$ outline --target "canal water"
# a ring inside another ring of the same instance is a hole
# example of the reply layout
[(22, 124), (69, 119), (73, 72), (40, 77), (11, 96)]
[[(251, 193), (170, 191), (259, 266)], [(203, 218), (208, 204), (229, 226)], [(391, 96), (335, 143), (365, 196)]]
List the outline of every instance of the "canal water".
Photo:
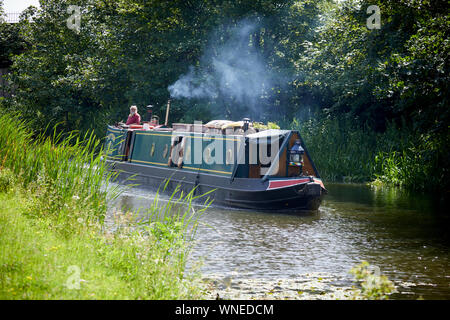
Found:
[[(317, 213), (281, 214), (274, 212), (259, 212), (210, 206), (201, 217), (188, 267), (196, 266), (201, 261), (201, 273), (206, 276), (213, 275), (231, 276), (235, 279), (297, 279), (306, 274), (324, 274), (335, 278), (335, 286), (352, 284), (353, 277), (348, 270), (365, 259), (398, 286), (398, 292), (390, 297), (396, 299), (450, 299), (450, 230), (449, 211), (441, 200), (429, 196), (413, 194), (396, 189), (375, 189), (368, 186), (355, 184), (325, 184), (329, 192)], [(151, 205), (155, 194), (142, 189), (135, 189), (122, 194), (117, 205), (145, 209)]]

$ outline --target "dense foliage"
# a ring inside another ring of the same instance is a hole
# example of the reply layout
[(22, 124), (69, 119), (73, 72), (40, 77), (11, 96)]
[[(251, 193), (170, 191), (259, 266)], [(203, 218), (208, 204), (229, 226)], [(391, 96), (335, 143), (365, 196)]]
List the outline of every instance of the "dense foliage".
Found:
[[(130, 0), (112, 1), (108, 0), (58, 1), (42, 1), (40, 10), (29, 10), (21, 22), (22, 36), (28, 45), (25, 53), (14, 58), (14, 80), (17, 102), (25, 117), (34, 120), (38, 128), (52, 121), (63, 121), (62, 129), (82, 129), (101, 127), (105, 122), (123, 119), (130, 104), (135, 104), (141, 107), (152, 104), (162, 117), (169, 94), (168, 87), (192, 66), (196, 66), (206, 50), (212, 51), (225, 43), (236, 25), (247, 18), (257, 25), (247, 40), (261, 57), (267, 70), (274, 70), (274, 75), (282, 80), (276, 82), (277, 86), (266, 88), (259, 100), (263, 112), (256, 112), (267, 118), (276, 107), (278, 116), (287, 117), (299, 105), (290, 103), (296, 96), (291, 84), (295, 71), (292, 67), (292, 62), (303, 50), (302, 42), (306, 39), (312, 40), (313, 30), (321, 1), (306, 1), (300, 2), (274, 1), (175, 1), (171, 2), (157, 1), (147, 2)], [(220, 104), (229, 97), (222, 96), (217, 99), (176, 99), (172, 105), (171, 120), (192, 120), (198, 117), (205, 121), (214, 116), (221, 116), (240, 119), (246, 110), (233, 104)], [(71, 14), (67, 12), (68, 5), (79, 5), (82, 9), (79, 33), (67, 27), (67, 22)], [(26, 17), (33, 17), (32, 23)]]
[[(342, 119), (353, 128), (374, 135), (383, 134), (389, 126), (411, 133), (410, 141), (419, 137), (410, 158), (426, 162), (437, 181), (448, 181), (449, 153), (449, 15), (446, 1), (412, 0), (389, 1), (379, 0), (296, 0), (277, 1), (231, 0), (144, 1), (140, 0), (42, 0), (40, 10), (29, 9), (16, 29), (20, 29), (20, 46), (25, 45), (26, 51), (11, 58), (10, 51), (21, 52), (18, 48), (11, 48), (2, 32), (0, 56), (15, 61), (12, 67), (15, 95), (13, 105), (20, 110), (25, 119), (33, 120), (35, 128), (41, 128), (50, 122), (62, 122), (61, 128), (66, 130), (95, 128), (102, 135), (105, 123), (125, 119), (129, 105), (136, 104), (140, 108), (152, 103), (156, 113), (163, 117), (166, 103), (170, 96), (169, 87), (184, 77), (192, 76), (190, 85), (199, 90), (205, 83), (223, 86), (211, 94), (185, 95), (172, 100), (171, 122), (199, 120), (207, 121), (216, 117), (238, 120), (246, 116), (263, 122), (274, 121), (289, 126), (295, 118), (300, 124), (311, 119)], [(373, 161), (378, 152), (378, 163), (411, 149), (411, 144), (381, 148), (368, 148)], [(380, 7), (380, 29), (368, 29), (367, 22), (373, 12), (366, 12), (371, 4)], [(67, 10), (70, 5), (79, 5), (81, 9), (80, 31), (69, 28), (73, 13)], [(239, 99), (250, 91), (245, 87), (237, 94), (233, 89), (257, 80), (262, 84), (250, 99)], [(373, 179), (376, 174), (387, 182), (395, 182), (384, 172), (372, 168), (360, 175)], [(228, 63), (225, 76), (214, 68), (224, 60)], [(334, 173), (326, 177), (334, 179), (342, 178), (349, 172), (341, 174)], [(242, 37), (236, 46), (232, 41), (237, 33)], [(348, 127), (340, 126), (344, 140)], [(235, 49), (230, 57), (223, 57), (230, 49)], [(332, 157), (331, 151), (325, 151), (325, 157)]]

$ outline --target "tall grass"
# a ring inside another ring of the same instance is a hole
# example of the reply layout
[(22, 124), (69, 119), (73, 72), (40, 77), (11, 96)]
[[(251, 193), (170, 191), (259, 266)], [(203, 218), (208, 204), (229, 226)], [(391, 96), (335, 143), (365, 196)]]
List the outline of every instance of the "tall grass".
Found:
[(8, 168), (13, 171), (24, 188), (32, 190), (36, 195), (37, 203), (33, 213), (43, 215), (52, 215), (60, 222), (71, 221), (65, 227), (70, 226), (73, 218), (83, 224), (90, 221), (103, 221), (107, 209), (106, 205), (108, 196), (113, 196), (114, 189), (109, 188), (109, 184), (114, 178), (114, 173), (108, 171), (106, 162), (102, 160), (103, 153), (100, 142), (91, 132), (81, 136), (76, 132), (71, 132), (65, 135), (57, 132), (55, 127), (51, 136), (47, 137), (41, 135), (34, 137), (23, 121), (17, 120), (8, 115), (2, 115), (0, 119), (0, 167)]
[(291, 128), (299, 130), (304, 138), (313, 159), (321, 175), (325, 180), (341, 182), (374, 182), (381, 185), (399, 186), (414, 190), (435, 190), (447, 184), (445, 176), (449, 173), (444, 164), (445, 150), (435, 137), (416, 132), (404, 124), (399, 126), (392, 123), (388, 125), (385, 131), (381, 133), (376, 132), (368, 126), (361, 126), (352, 119), (334, 118), (320, 118), (301, 122), (294, 119)]
[[(440, 144), (437, 139), (425, 134), (421, 134), (412, 136), (408, 144), (403, 147), (396, 150), (386, 151), (380, 151), (376, 154), (375, 159), (376, 172), (374, 184), (386, 184), (404, 187), (411, 190), (416, 190), (437, 191), (441, 193), (450, 191), (448, 179), (449, 167), (449, 154), (445, 155), (448, 146), (441, 148)], [(445, 161), (444, 157), (448, 158)]]
[[(115, 299), (166, 299), (191, 298), (199, 296), (195, 275), (185, 274), (186, 261), (199, 218), (207, 206), (195, 211), (192, 202), (200, 197), (191, 192), (185, 193), (177, 187), (168, 201), (163, 205), (157, 196), (145, 216), (138, 219), (128, 212), (120, 212), (120, 227), (115, 230), (105, 227), (108, 200), (119, 195), (117, 190), (108, 185), (115, 178), (102, 159), (104, 155), (100, 141), (91, 133), (82, 136), (75, 132), (63, 135), (54, 130), (51, 136), (34, 136), (24, 122), (14, 119), (9, 115), (1, 115), (0, 121), (0, 240), (2, 244), (0, 254), (0, 299)], [(76, 281), (77, 289), (66, 286), (71, 277), (70, 270), (75, 266), (81, 275)]]
[[(179, 184), (167, 199), (161, 200), (159, 189), (152, 204), (147, 210), (135, 212), (132, 218), (122, 214), (118, 215), (120, 221), (115, 223), (120, 229), (111, 235), (117, 241), (133, 241), (132, 250), (124, 253), (123, 249), (117, 252), (122, 258), (126, 257), (126, 263), (120, 258), (120, 265), (113, 264), (122, 270), (131, 277), (126, 279), (139, 279), (144, 288), (152, 288), (154, 295), (171, 299), (178, 298), (194, 297), (198, 298), (202, 296), (198, 275), (194, 269), (189, 275), (185, 273), (187, 259), (193, 247), (195, 235), (200, 218), (205, 212), (212, 201), (208, 199), (204, 201), (204, 206), (194, 207), (194, 201), (207, 194), (195, 196), (195, 188), (187, 193), (182, 191)], [(162, 187), (162, 191), (166, 191), (169, 181)], [(131, 248), (127, 245), (119, 247)]]
[[(165, 183), (157, 192), (154, 198), (152, 205), (142, 217), (141, 221), (138, 225), (146, 224), (150, 221), (151, 232), (160, 239), (161, 234), (165, 237), (168, 233), (172, 235), (179, 236), (189, 241), (192, 241), (198, 225), (198, 220), (213, 201), (207, 196), (215, 190), (209, 191), (203, 194), (195, 195), (197, 187), (195, 187), (188, 192), (184, 192), (178, 183), (168, 199), (162, 203), (159, 195), (161, 190), (165, 193), (171, 180), (167, 179)], [(202, 206), (195, 208), (193, 203), (203, 197)]]
[(322, 177), (329, 181), (359, 182), (369, 180), (373, 173), (374, 168), (373, 157), (373, 149), (376, 145), (376, 135), (366, 128), (360, 129), (353, 128), (349, 120), (344, 120), (340, 121), (328, 118), (321, 121), (314, 119), (300, 123), (294, 119), (292, 127), (300, 131), (305, 141), (312, 158)]

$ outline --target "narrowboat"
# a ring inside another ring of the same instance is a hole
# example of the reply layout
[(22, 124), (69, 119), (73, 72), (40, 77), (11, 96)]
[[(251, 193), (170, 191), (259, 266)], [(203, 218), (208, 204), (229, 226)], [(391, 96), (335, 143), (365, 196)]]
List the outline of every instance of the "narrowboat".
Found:
[(127, 126), (122, 123), (108, 126), (105, 145), (110, 170), (117, 172), (120, 182), (138, 184), (143, 187), (156, 188), (167, 182), (167, 191), (173, 190), (178, 184), (185, 192), (194, 189), (199, 196), (208, 192), (214, 203), (222, 206), (239, 208), (276, 211), (290, 211), (317, 210), (323, 197), (327, 192), (302, 138), (299, 132), (291, 130), (269, 129), (252, 122), (248, 119), (236, 122), (221, 120), (212, 121), (206, 124), (197, 123), (191, 124), (175, 123), (170, 127), (158, 124), (158, 119), (154, 118), (142, 124)]

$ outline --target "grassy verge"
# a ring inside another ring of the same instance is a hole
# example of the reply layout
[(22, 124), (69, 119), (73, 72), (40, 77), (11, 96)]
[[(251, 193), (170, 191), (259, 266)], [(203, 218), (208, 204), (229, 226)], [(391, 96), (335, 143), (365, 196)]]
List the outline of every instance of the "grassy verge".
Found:
[(0, 194), (0, 253), (0, 299), (165, 299), (194, 298), (198, 296), (199, 292), (195, 285), (195, 278), (191, 279), (183, 275), (185, 260), (185, 248), (182, 243), (174, 247), (173, 242), (161, 244), (161, 238), (157, 238), (150, 233), (127, 230), (108, 234), (99, 232), (91, 227), (68, 237), (51, 228), (51, 222), (46, 219), (30, 218), (29, 213), (31, 209), (29, 196), (15, 190), (14, 192)]
[(177, 189), (168, 203), (160, 204), (157, 200), (149, 210), (146, 221), (138, 221), (127, 213), (121, 213), (117, 216), (120, 220), (114, 233), (105, 227), (107, 201), (117, 195), (116, 190), (108, 188), (108, 182), (113, 178), (102, 161), (103, 151), (97, 152), (100, 142), (91, 135), (81, 137), (73, 132), (64, 137), (57, 135), (47, 138), (42, 136), (32, 137), (25, 124), (5, 115), (0, 117), (0, 252), (0, 299), (189, 299), (199, 297), (200, 293), (196, 275), (185, 275), (186, 260), (190, 249), (190, 243), (200, 211), (195, 214), (192, 208), (193, 193), (184, 194)]

